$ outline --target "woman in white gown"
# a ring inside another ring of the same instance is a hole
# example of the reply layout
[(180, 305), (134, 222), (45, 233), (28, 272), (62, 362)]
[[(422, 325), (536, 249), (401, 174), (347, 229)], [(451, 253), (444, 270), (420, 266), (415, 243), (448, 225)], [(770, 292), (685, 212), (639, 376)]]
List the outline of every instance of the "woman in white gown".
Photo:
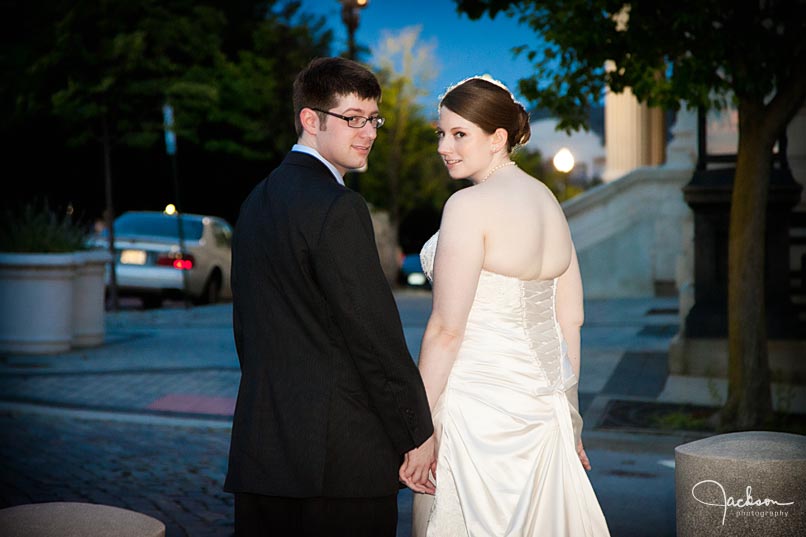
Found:
[(424, 270), (433, 282), (433, 308), (422, 342), (419, 363), (435, 422), (435, 436), (406, 457), (400, 473), (401, 481), (423, 494), (415, 494), (413, 537), (607, 536), (607, 524), (585, 471), (591, 469), (580, 439), (581, 421), (578, 411), (577, 382), (580, 364), (580, 328), (583, 320), (582, 285), (575, 251), (563, 211), (551, 191), (510, 161), (511, 150), (530, 138), (528, 114), (503, 85), (481, 78), (471, 78), (450, 89), (440, 102), (439, 151), (452, 179), (469, 178), (475, 185), (458, 191), (446, 203), (439, 232), (426, 243), (421, 254)]

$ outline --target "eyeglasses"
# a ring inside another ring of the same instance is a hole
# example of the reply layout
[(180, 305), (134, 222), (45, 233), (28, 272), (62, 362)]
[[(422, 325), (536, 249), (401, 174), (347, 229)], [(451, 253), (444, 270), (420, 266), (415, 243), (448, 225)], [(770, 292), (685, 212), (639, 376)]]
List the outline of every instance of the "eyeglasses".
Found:
[(380, 128), (385, 122), (385, 118), (378, 116), (369, 117), (357, 116), (346, 116), (320, 109), (316, 108), (311, 108), (311, 109), (346, 121), (349, 127), (354, 128), (361, 128), (365, 126), (368, 121), (376, 129)]

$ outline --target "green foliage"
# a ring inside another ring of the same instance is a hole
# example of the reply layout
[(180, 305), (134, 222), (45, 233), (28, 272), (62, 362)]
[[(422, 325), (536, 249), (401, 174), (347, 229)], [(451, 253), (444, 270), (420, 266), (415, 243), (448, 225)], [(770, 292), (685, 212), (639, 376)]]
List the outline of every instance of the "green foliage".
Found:
[(86, 232), (67, 215), (61, 216), (49, 208), (47, 202), (39, 204), (27, 204), (21, 207), (4, 209), (0, 217), (0, 251), (4, 252), (25, 253), (66, 253), (87, 249), (86, 238)]
[(308, 17), (306, 24), (295, 24), (299, 2), (292, 2), (254, 26), (248, 46), (238, 51), (234, 56), (221, 63), (211, 74), (215, 76), (218, 91), (216, 105), (209, 108), (205, 123), (206, 135), (202, 141), (204, 148), (210, 151), (222, 152), (254, 160), (265, 160), (268, 156), (284, 154), (297, 138), (293, 128), (292, 83), (298, 72), (314, 57), (328, 55), (331, 32), (323, 30), (324, 20)]
[(68, 144), (82, 147), (108, 137), (115, 143), (132, 148), (149, 148), (162, 143), (162, 107), (167, 101), (174, 107), (177, 137), (209, 150), (247, 159), (267, 159), (284, 152), (294, 139), (293, 129), (287, 129), (291, 113), (290, 86), (294, 75), (314, 56), (327, 55), (331, 34), (322, 30), (323, 20), (315, 18), (300, 22), (298, 2), (276, 0), (196, 1), (184, 0), (163, 1), (85, 0), (67, 3), (54, 1), (43, 3), (42, 12), (21, 6), (17, 10), (24, 13), (6, 13), (6, 17), (31, 20), (30, 24), (42, 34), (23, 37), (0, 62), (3, 72), (19, 69), (25, 81), (16, 81), (0, 93), (12, 103), (7, 122), (24, 122), (33, 115), (58, 117), (67, 130)]
[(383, 88), (383, 95), (379, 111), (388, 121), (378, 132), (378, 137), (371, 153), (367, 171), (357, 177), (360, 191), (371, 204), (389, 211), (393, 224), (397, 225), (412, 211), (418, 208), (429, 207), (439, 211), (452, 191), (450, 181), (437, 151), (435, 127), (416, 100), (422, 93), (424, 79), (433, 75), (434, 61), (430, 47), (418, 43), (419, 28), (406, 28), (398, 34), (388, 35), (376, 50), (375, 62), (380, 65), (378, 75)]
[(764, 326), (764, 249), (757, 246), (763, 244), (773, 147), (806, 98), (806, 3), (802, 0), (743, 1), (729, 0), (678, 0), (673, 2), (597, 0), (455, 0), (460, 10), (477, 19), (486, 12), (493, 18), (501, 11), (529, 26), (539, 36), (537, 44), (516, 46), (515, 53), (526, 54), (535, 67), (535, 74), (520, 81), (521, 92), (530, 100), (561, 118), (558, 127), (567, 131), (586, 127), (589, 104), (601, 100), (606, 88), (617, 93), (629, 86), (639, 101), (669, 109), (678, 109), (682, 101), (690, 107), (709, 108), (735, 104), (739, 118), (739, 140), (731, 201), (728, 258), (728, 300), (729, 378), (728, 399), (719, 417), (723, 426), (753, 429), (763, 424), (771, 413), (769, 364)]
[[(439, 210), (450, 194), (450, 180), (436, 150), (437, 140), (433, 123), (426, 119), (420, 107), (413, 103), (408, 103), (408, 120), (403, 128), (400, 127), (395, 87), (385, 85), (383, 100), (380, 107), (381, 113), (388, 121), (380, 131), (372, 151), (367, 172), (360, 175), (360, 190), (367, 200), (375, 206), (396, 212), (401, 220), (412, 210), (418, 207), (429, 206)], [(399, 123), (395, 133), (391, 129), (395, 122)], [(394, 178), (389, 177), (394, 172)]]
[(512, 159), (520, 168), (546, 185), (554, 194), (561, 203), (583, 192), (583, 188), (569, 183), (569, 178), (567, 174), (557, 171), (551, 163), (544, 160), (540, 151), (534, 150), (530, 150), (525, 147), (519, 147), (512, 154)]
[(460, 10), (477, 19), (487, 12), (492, 18), (501, 12), (517, 19), (534, 30), (538, 37), (537, 44), (515, 46), (516, 54), (525, 54), (535, 65), (535, 74), (520, 81), (521, 92), (539, 106), (549, 109), (562, 120), (558, 127), (567, 131), (585, 127), (589, 103), (600, 101), (607, 87), (618, 93), (629, 86), (639, 100), (668, 109), (678, 109), (681, 100), (693, 107), (723, 107), (735, 97), (761, 101), (802, 74), (806, 56), (806, 3), (799, 0), (786, 0), (771, 2), (747, 2), (731, 0), (680, 0), (675, 2), (594, 0), (539, 1), (535, 0), (455, 0)]
[(663, 429), (679, 431), (681, 430), (696, 431), (712, 430), (712, 426), (707, 416), (694, 412), (681, 410), (679, 411), (671, 412), (653, 416), (652, 421), (652, 425), (658, 428)]

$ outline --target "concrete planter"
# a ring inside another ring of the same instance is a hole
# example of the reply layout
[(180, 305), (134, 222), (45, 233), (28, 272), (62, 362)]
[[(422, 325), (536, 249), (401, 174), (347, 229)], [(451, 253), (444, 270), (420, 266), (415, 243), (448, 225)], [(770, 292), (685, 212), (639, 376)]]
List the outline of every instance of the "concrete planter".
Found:
[(104, 341), (105, 327), (105, 266), (113, 260), (109, 252), (101, 250), (90, 250), (76, 253), (76, 271), (73, 286), (72, 311), (72, 332), (71, 347), (89, 347), (101, 345)]
[(69, 350), (73, 336), (71, 317), (73, 310), (73, 288), (77, 262), (76, 253), (60, 253), (56, 254), (42, 253), (0, 253), (0, 352), (32, 354), (57, 353)]

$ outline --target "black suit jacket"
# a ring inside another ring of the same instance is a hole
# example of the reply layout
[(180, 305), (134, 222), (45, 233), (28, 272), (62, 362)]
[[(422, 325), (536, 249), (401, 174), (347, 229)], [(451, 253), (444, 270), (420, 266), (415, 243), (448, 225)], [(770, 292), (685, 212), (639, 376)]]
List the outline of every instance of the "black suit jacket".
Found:
[(290, 152), (280, 166), (254, 189), (242, 205), (233, 240), (232, 277), (235, 340), (242, 373), (233, 425), (226, 491), (292, 497), (369, 497), (395, 494), (399, 488), (397, 474), (404, 453), (425, 441), (433, 431), (426, 395), (419, 373), (407, 349), (396, 303), (380, 266), (369, 211), (360, 195), (338, 184), (326, 165), (304, 153)]

